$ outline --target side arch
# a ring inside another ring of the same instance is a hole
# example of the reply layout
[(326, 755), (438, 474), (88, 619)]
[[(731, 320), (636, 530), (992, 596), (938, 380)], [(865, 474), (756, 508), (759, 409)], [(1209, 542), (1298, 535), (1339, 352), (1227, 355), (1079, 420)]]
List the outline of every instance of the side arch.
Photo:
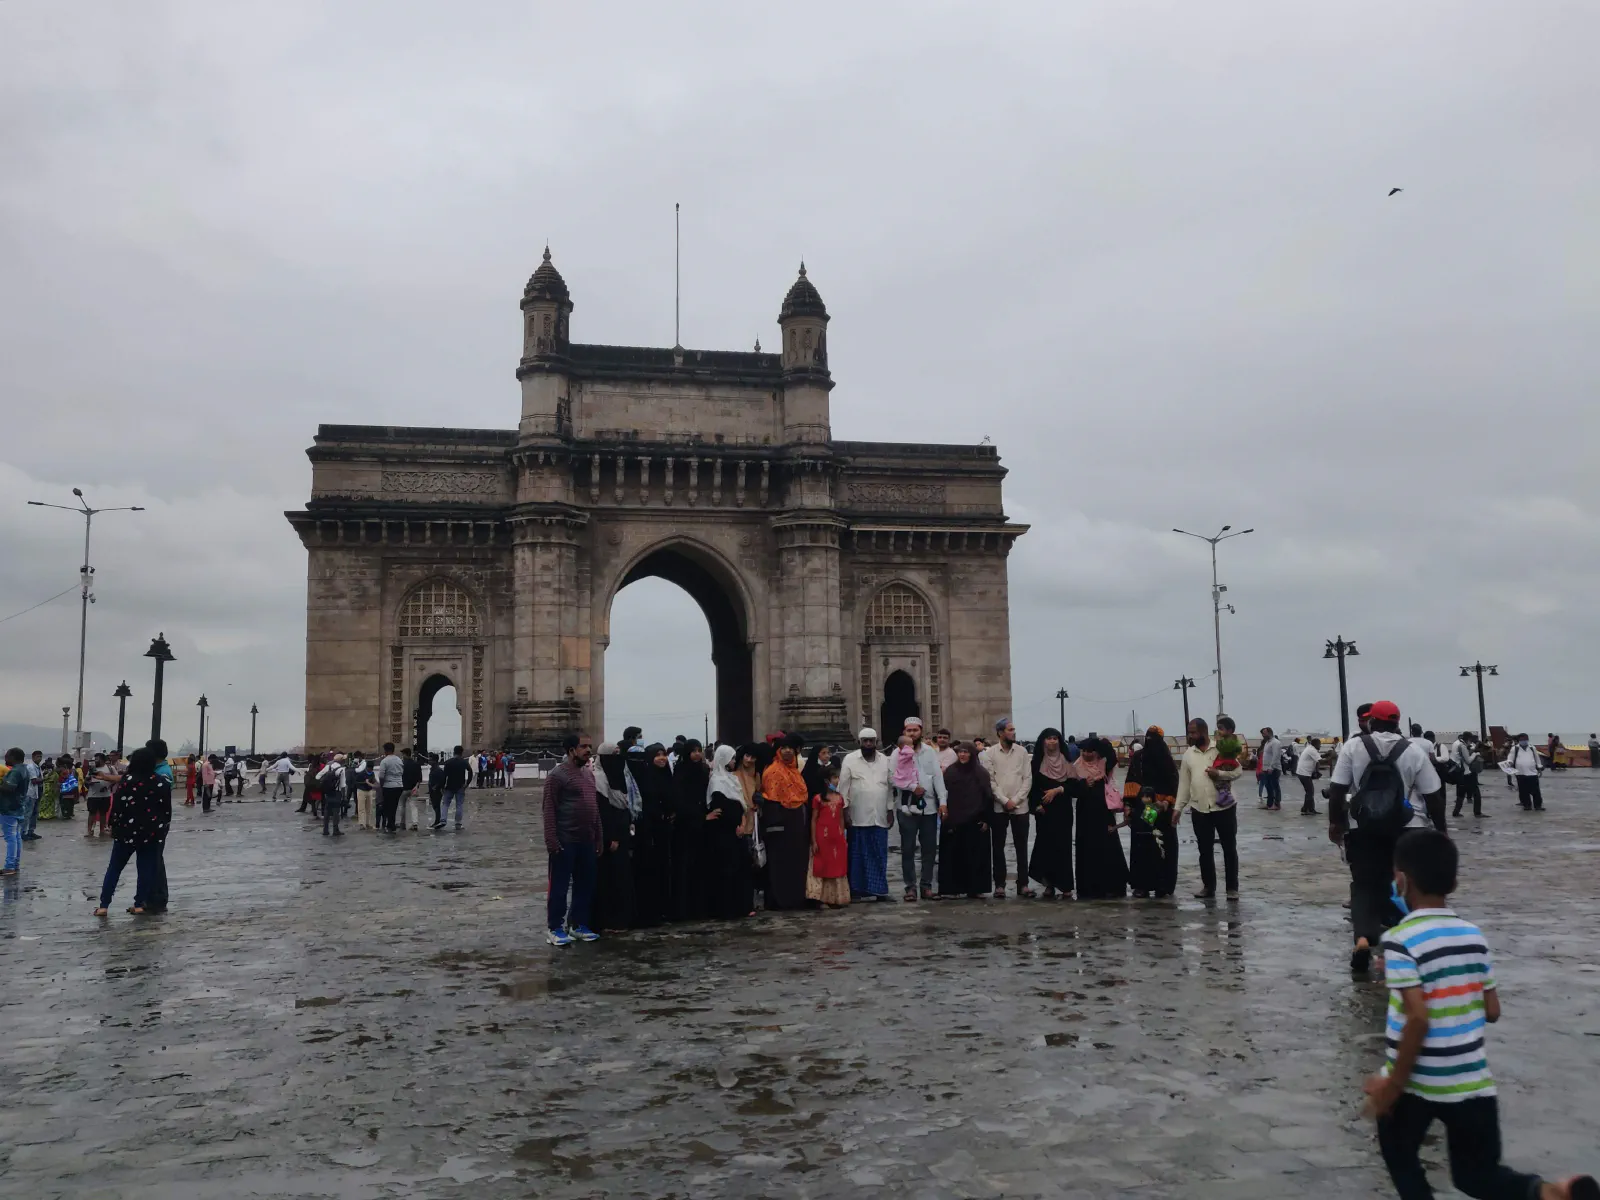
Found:
[[(941, 604), (924, 581), (897, 574), (864, 589), (855, 599), (854, 613), (859, 659), (858, 692), (854, 700), (863, 721), (870, 724), (915, 715), (923, 718), (932, 730), (945, 720), (944, 637), (945, 622)], [(896, 695), (891, 697), (890, 682), (896, 674), (904, 677), (896, 683)], [(892, 734), (879, 730), (886, 738)]]

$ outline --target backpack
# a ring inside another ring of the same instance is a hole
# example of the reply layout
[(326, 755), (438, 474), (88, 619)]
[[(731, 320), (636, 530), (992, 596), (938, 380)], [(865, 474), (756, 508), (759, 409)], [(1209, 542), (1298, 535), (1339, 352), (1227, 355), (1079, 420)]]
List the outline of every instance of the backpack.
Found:
[(1349, 815), (1363, 828), (1391, 836), (1398, 836), (1412, 820), (1413, 810), (1407, 797), (1407, 787), (1397, 762), (1412, 744), (1403, 735), (1382, 757), (1371, 734), (1362, 734), (1360, 739), (1370, 759), (1349, 804)]
[(60, 779), (59, 788), (59, 795), (66, 797), (73, 797), (79, 792), (80, 781), (76, 771), (69, 771)]

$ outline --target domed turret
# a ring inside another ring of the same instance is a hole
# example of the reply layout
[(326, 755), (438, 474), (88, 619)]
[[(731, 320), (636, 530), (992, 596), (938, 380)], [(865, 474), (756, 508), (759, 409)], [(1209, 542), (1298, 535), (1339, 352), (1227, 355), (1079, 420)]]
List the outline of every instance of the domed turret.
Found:
[(524, 346), (516, 376), (522, 384), (522, 416), (519, 428), (523, 441), (563, 436), (567, 426), (567, 381), (570, 313), (573, 307), (567, 285), (552, 262), (549, 247), (544, 248), (543, 260), (527, 282), (520, 305), (523, 314)]
[(569, 343), (569, 316), (573, 307), (567, 285), (551, 260), (551, 253), (547, 245), (544, 251), (543, 260), (528, 281), (520, 307), (525, 314), (523, 364), (536, 360), (564, 357)]
[(826, 331), (829, 317), (819, 292), (808, 278), (803, 261), (796, 279), (786, 295), (779, 316), (783, 381), (785, 441), (826, 443), (830, 436), (828, 393), (833, 386), (827, 362)]
[(798, 316), (817, 317), (826, 322), (829, 318), (820, 294), (808, 278), (803, 260), (799, 268), (798, 277), (786, 295), (779, 316), (780, 324), (789, 318)]
[(829, 317), (819, 292), (808, 278), (805, 266), (802, 261), (798, 276), (786, 295), (778, 318), (783, 334), (781, 362), (786, 375), (806, 375), (830, 386), (826, 352), (826, 328)]

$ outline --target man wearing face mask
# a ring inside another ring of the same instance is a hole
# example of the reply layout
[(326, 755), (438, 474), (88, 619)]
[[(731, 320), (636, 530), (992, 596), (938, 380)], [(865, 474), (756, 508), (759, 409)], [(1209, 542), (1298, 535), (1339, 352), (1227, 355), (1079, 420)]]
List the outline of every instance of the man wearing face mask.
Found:
[[(1401, 732), (1399, 708), (1390, 701), (1374, 702), (1367, 715), (1370, 730), (1347, 743), (1336, 762), (1329, 792), (1329, 841), (1343, 846), (1351, 877), (1350, 894), (1354, 943), (1350, 960), (1351, 971), (1362, 974), (1369, 968), (1372, 950), (1384, 932), (1400, 918), (1391, 897), (1392, 867), (1397, 840), (1407, 827), (1424, 827), (1430, 818), (1441, 833), (1445, 831), (1445, 792), (1430, 756)], [(1427, 814), (1409, 804), (1410, 795), (1422, 798)]]
[(1515, 779), (1519, 802), (1525, 811), (1544, 811), (1539, 777), (1544, 769), (1538, 752), (1530, 743), (1529, 734), (1521, 733), (1518, 737), (1505, 761), (1501, 764), (1508, 777)]

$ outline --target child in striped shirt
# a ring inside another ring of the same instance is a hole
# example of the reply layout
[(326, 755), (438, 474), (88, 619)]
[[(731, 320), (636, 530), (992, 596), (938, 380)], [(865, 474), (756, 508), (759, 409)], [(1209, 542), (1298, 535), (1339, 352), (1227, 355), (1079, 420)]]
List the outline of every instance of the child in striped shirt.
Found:
[(1449, 909), (1447, 897), (1456, 888), (1458, 860), (1455, 844), (1441, 831), (1422, 827), (1402, 835), (1394, 851), (1394, 890), (1398, 908), (1407, 915), (1384, 935), (1382, 946), (1390, 996), (1387, 1023), (1387, 1064), (1365, 1084), (1369, 1113), (1377, 1117), (1380, 1148), (1401, 1200), (1431, 1200), (1434, 1194), (1419, 1159), (1419, 1148), (1435, 1119), (1446, 1127), (1452, 1183), (1466, 1195), (1511, 1200), (1600, 1200), (1600, 1186), (1588, 1175), (1553, 1184), (1501, 1164), (1496, 1090), (1485, 1055), (1485, 1025), (1499, 1020), (1500, 1007), (1488, 949), (1481, 931)]

